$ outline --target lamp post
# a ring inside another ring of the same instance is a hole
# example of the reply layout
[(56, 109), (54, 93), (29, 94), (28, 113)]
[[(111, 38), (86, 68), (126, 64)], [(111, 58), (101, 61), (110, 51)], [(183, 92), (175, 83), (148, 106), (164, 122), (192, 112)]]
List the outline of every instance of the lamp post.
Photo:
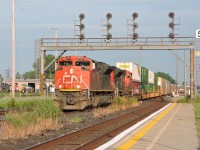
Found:
[(16, 97), (15, 96), (15, 21), (14, 6), (14, 0), (12, 0), (12, 80), (11, 78), (12, 86), (11, 85), (12, 93), (12, 98)]

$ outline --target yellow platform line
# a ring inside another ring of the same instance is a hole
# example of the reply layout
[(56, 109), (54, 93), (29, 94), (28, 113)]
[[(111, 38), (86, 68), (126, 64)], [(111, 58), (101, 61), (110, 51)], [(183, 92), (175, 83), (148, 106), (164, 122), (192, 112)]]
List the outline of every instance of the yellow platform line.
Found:
[(175, 103), (174, 102), (171, 106), (164, 111), (158, 116), (150, 122), (144, 127), (141, 129), (130, 139), (117, 148), (117, 150), (126, 150), (134, 146), (148, 131), (159, 121), (177, 104)]

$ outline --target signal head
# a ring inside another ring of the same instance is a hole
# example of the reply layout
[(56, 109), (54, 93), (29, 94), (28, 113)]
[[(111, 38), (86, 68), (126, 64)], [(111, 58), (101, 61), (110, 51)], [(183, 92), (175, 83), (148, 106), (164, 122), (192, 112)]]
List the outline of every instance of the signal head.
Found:
[(86, 17), (85, 16), (82, 12), (79, 16), (80, 20), (82, 20)]
[(138, 34), (137, 33), (133, 33), (132, 38), (133, 40), (134, 38), (134, 40), (138, 38)]
[(175, 15), (173, 12), (171, 12), (168, 14), (169, 18), (172, 18), (173, 19)]
[(108, 33), (106, 36), (107, 41), (108, 40), (112, 38), (112, 34)]
[(174, 29), (175, 26), (174, 22), (170, 22), (169, 25), (170, 28)]
[(169, 35), (169, 38), (174, 39), (175, 36), (174, 33), (169, 33), (168, 37)]
[(107, 23), (106, 27), (108, 30), (112, 28), (112, 24), (111, 23)]
[(133, 23), (133, 25), (132, 25), (134, 29), (138, 28), (138, 24), (137, 23)]
[(85, 26), (84, 24), (80, 24), (79, 27), (80, 30), (82, 30), (86, 27)]
[(80, 41), (81, 40), (85, 39), (85, 35), (84, 34), (80, 34), (79, 37)]
[(112, 14), (111, 13), (107, 13), (106, 17), (107, 19), (108, 20), (112, 18)]
[(134, 12), (132, 15), (133, 19), (139, 18), (138, 17), (138, 13)]

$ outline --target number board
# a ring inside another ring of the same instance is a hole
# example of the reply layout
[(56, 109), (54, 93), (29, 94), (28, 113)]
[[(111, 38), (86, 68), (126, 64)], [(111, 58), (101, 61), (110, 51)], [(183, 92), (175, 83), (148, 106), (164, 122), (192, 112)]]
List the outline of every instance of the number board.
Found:
[(196, 32), (196, 38), (200, 38), (200, 29), (197, 29)]

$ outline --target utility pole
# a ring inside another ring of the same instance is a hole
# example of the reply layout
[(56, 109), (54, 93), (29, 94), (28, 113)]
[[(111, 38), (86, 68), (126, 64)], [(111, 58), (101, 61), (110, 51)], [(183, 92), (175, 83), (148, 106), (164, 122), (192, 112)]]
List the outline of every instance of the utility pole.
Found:
[[(56, 45), (54, 46), (58, 46), (57, 45), (58, 31), (57, 33), (58, 29), (59, 28), (50, 28), (55, 31), (55, 39)], [(55, 58), (57, 58), (57, 50), (55, 50)], [(55, 71), (57, 68), (57, 63), (55, 61)]]
[(11, 78), (12, 82), (12, 98), (16, 97), (15, 96), (15, 20), (14, 5), (14, 0), (12, 0), (12, 80)]
[(186, 97), (186, 49), (184, 49), (184, 94)]
[[(176, 93), (178, 96), (178, 58), (176, 58)], [(178, 57), (178, 52), (177, 55)]]

